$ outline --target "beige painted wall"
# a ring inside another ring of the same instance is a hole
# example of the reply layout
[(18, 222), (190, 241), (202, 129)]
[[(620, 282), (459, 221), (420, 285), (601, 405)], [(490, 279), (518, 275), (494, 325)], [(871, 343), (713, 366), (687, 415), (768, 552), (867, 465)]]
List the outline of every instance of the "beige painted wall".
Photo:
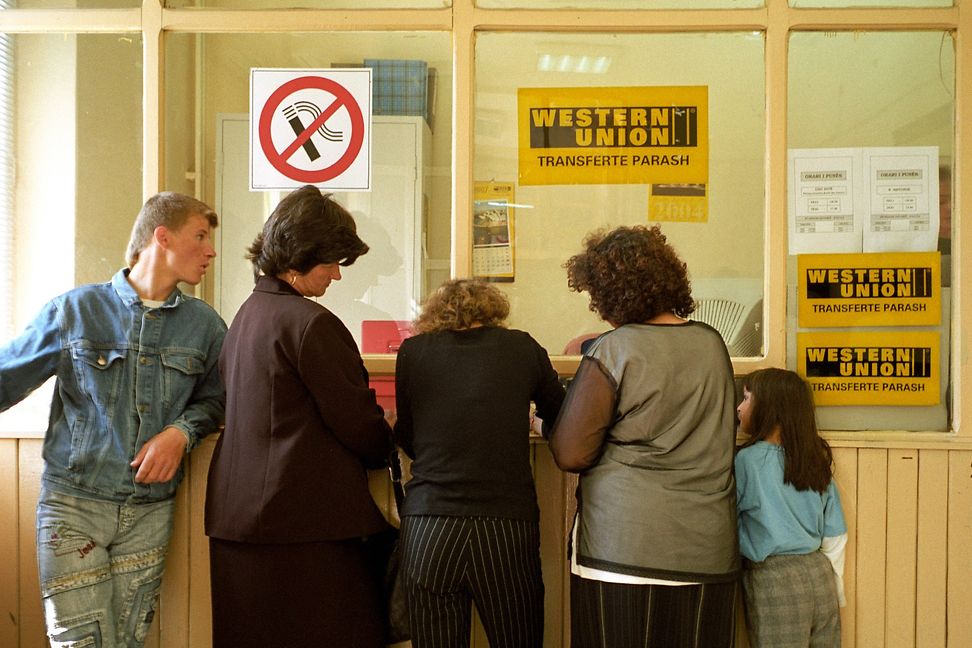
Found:
[[(16, 35), (14, 39), (17, 66), (15, 93), (17, 138), (15, 192), (16, 214), (25, 216), (14, 220), (14, 240), (13, 329), (20, 332), (48, 299), (74, 287), (75, 260), (74, 256), (76, 165), (74, 146), (77, 130), (75, 117), (77, 37), (57, 35)], [(20, 434), (26, 432), (41, 434), (47, 421), (52, 381), (17, 406), (0, 415), (0, 433)]]
[[(141, 169), (142, 95), (141, 59), (141, 39), (133, 35), (87, 34), (77, 38), (76, 151), (77, 175), (74, 248), (76, 285), (104, 282), (125, 264), (124, 254), (130, 235), (132, 223), (142, 203)], [(113, 73), (104, 74), (107, 66)]]

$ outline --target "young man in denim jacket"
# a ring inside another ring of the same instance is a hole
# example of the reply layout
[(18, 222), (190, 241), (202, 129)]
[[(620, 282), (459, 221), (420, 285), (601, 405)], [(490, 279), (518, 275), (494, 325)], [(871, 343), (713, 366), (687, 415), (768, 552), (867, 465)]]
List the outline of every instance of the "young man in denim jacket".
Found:
[(0, 347), (0, 411), (7, 410), (52, 376), (57, 378), (48, 427), (43, 446), (44, 469), (37, 513), (37, 555), (48, 636), (52, 646), (92, 645), (100, 648), (142, 646), (154, 615), (172, 523), (174, 495), (182, 474), (182, 456), (223, 421), (224, 397), (217, 362), (227, 326), (209, 305), (178, 290), (177, 283), (198, 284), (216, 253), (210, 239), (218, 218), (209, 206), (188, 196), (163, 192), (149, 199), (138, 214), (127, 251), (128, 268), (121, 269), (108, 283), (82, 286), (50, 301), (20, 336)]

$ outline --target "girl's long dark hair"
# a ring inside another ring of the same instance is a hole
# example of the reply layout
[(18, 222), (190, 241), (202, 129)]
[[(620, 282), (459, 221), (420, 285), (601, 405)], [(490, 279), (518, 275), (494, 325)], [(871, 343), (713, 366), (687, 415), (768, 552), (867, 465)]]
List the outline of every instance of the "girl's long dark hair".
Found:
[(750, 392), (752, 401), (749, 430), (751, 437), (744, 447), (765, 439), (778, 427), (781, 434), (781, 443), (784, 454), (784, 482), (790, 484), (799, 491), (813, 490), (821, 493), (825, 492), (832, 478), (832, 452), (828, 443), (819, 435), (816, 423), (812, 394), (806, 382), (794, 372), (775, 368), (755, 371), (744, 379), (744, 387)]

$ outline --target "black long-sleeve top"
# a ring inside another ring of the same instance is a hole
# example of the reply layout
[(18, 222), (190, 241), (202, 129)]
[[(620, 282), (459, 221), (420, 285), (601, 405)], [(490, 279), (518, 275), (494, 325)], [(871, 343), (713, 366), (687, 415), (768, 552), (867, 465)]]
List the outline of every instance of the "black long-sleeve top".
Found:
[(565, 394), (545, 350), (530, 335), (522, 331), (493, 327), (481, 327), (465, 330), (428, 333), (406, 339), (399, 350), (396, 371), (397, 423), (395, 427), (396, 441), (412, 459), (412, 478), (407, 484), (403, 515), (443, 515), (499, 517), (537, 521), (539, 514), (530, 463), (529, 428), (530, 400), (537, 404), (537, 415), (547, 424), (554, 423)]

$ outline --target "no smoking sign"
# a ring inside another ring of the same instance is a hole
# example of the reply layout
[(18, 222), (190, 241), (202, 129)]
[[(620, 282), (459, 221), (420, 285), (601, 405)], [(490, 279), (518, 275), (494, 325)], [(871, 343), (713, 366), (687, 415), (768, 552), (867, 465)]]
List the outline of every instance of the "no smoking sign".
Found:
[(371, 68), (355, 69), (251, 69), (250, 84), (250, 191), (288, 189), (310, 184), (332, 190), (351, 191), (370, 190)]

